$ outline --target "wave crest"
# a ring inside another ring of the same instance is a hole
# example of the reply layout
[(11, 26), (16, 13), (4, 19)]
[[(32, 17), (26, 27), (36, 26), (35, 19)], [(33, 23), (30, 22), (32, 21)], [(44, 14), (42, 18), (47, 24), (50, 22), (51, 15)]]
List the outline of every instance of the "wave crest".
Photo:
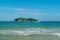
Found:
[(33, 35), (31, 34), (35, 35), (33, 34), (38, 35), (53, 35), (60, 36), (60, 34), (58, 30), (54, 29), (50, 29), (38, 28), (28, 28), (24, 29), (14, 30), (0, 30), (0, 34), (4, 34), (13, 35)]

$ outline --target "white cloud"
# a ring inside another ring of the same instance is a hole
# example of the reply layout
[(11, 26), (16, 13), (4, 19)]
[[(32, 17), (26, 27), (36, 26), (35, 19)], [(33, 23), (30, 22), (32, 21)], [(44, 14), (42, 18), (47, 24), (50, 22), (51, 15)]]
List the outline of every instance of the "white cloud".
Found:
[(37, 10), (29, 9), (21, 8), (17, 8), (5, 7), (1, 7), (0, 9), (1, 11), (5, 10), (6, 12), (6, 10), (12, 12), (14, 12), (18, 14), (19, 13), (25, 13), (23, 14), (27, 13), (26, 14), (38, 15), (44, 13), (40, 11), (42, 10)]
[(28, 17), (37, 18), (37, 19), (42, 17), (44, 13), (45, 12), (41, 12), (41, 10), (28, 9), (22, 8), (17, 8), (5, 7), (1, 7), (0, 10), (0, 18), (6, 18), (1, 20), (9, 20), (7, 19), (11, 20), (15, 18), (22, 17)]
[[(58, 20), (57, 18), (59, 18), (60, 14), (50, 14), (50, 13), (47, 13), (41, 10), (34, 10), (34, 9), (25, 9), (25, 8), (11, 8), (11, 7), (2, 7), (0, 8), (0, 19), (2, 17), (2, 18), (6, 18), (6, 17), (10, 19), (12, 19), (17, 17), (33, 17), (33, 18), (37, 18), (42, 20), (52, 20), (53, 19), (54, 20), (54, 19), (57, 19)], [(9, 17), (8, 17), (9, 16)]]
[(26, 10), (28, 9), (20, 8), (16, 8), (16, 11), (21, 11)]
[(24, 9), (18, 8), (20, 9), (16, 9), (16, 12), (19, 13), (29, 14), (34, 15), (39, 15), (44, 13), (40, 11), (42, 10), (36, 10), (26, 9), (22, 8)]

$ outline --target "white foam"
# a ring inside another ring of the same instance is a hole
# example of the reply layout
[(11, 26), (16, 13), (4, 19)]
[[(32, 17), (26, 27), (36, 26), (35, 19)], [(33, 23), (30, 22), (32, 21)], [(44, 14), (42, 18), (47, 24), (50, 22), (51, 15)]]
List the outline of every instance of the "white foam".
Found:
[(45, 35), (46, 34), (47, 35), (48, 34), (60, 36), (60, 33), (56, 32), (56, 30), (54, 29), (50, 29), (38, 28), (26, 28), (26, 29), (14, 30), (0, 30), (0, 34), (6, 34), (19, 35), (26, 35), (37, 34), (41, 34)]
[(52, 33), (53, 35), (60, 36), (60, 33)]

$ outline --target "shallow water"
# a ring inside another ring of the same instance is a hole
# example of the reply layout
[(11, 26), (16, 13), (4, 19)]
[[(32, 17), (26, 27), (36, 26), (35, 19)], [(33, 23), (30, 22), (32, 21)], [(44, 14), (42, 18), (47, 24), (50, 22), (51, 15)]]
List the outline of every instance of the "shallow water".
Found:
[(1, 21), (0, 24), (0, 40), (60, 40), (60, 21), (50, 21), (36, 22), (19, 22), (5, 21)]
[(60, 37), (56, 36), (0, 36), (0, 40), (60, 40)]

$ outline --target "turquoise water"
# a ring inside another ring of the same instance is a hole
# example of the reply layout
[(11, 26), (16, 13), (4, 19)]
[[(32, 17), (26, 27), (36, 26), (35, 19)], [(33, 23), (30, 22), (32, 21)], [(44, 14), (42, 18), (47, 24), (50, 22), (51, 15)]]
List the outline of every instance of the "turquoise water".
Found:
[(60, 21), (48, 21), (34, 22), (20, 22), (6, 21), (0, 21), (0, 40), (60, 40)]

